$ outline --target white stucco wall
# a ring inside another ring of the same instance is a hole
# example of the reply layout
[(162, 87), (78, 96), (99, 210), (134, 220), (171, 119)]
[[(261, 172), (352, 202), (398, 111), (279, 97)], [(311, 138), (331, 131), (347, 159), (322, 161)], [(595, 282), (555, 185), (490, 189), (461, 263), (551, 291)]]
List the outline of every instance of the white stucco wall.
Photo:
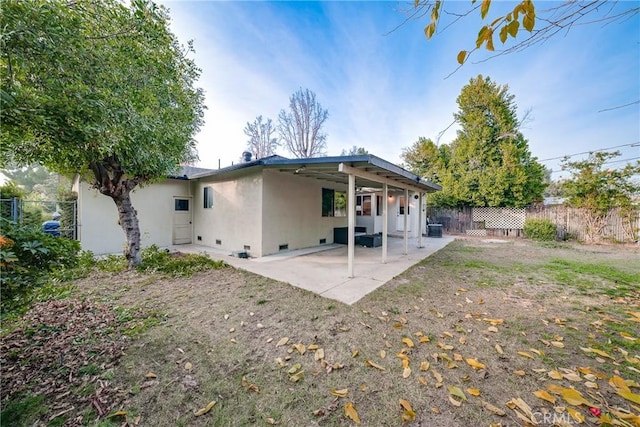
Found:
[(333, 243), (333, 228), (347, 226), (347, 217), (322, 217), (322, 188), (331, 188), (338, 191), (346, 191), (346, 188), (332, 187), (331, 183), (297, 176), (272, 170), (264, 170), (263, 175), (263, 181), (262, 232), (263, 236), (262, 248), (263, 256), (279, 252), (279, 246), (287, 244), (289, 250), (316, 246), (320, 244), (320, 239), (326, 239), (326, 243)]
[[(83, 250), (90, 250), (97, 254), (121, 253), (126, 242), (124, 233), (118, 222), (118, 216), (116, 207), (112, 199), (101, 194), (96, 190), (90, 189), (88, 183), (81, 183), (78, 187), (78, 222), (79, 238)], [(155, 244), (163, 248), (171, 245), (173, 221), (174, 196), (189, 196), (189, 182), (182, 180), (170, 180), (155, 184), (142, 188), (136, 188), (131, 195), (132, 203), (137, 212), (141, 234), (141, 246), (145, 247)]]
[[(219, 181), (214, 178), (205, 178), (195, 181), (192, 185), (194, 197), (194, 232), (193, 243), (213, 247), (230, 252), (244, 250), (245, 245), (249, 247), (247, 251), (251, 257), (263, 257), (262, 244), (262, 219), (263, 181), (261, 171), (257, 170), (245, 175), (239, 174), (224, 181)], [(213, 188), (213, 208), (204, 209), (204, 188), (208, 186)]]

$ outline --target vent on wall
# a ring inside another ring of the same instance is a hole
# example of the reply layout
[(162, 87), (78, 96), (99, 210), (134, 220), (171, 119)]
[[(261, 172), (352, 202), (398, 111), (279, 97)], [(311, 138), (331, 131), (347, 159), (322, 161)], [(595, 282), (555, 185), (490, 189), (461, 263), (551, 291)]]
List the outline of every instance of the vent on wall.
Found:
[(197, 240), (200, 241), (202, 241), (202, 236), (197, 236)]
[(279, 249), (280, 251), (284, 250), (288, 250), (288, 244), (281, 244), (283, 245), (279, 245)]
[(221, 245), (221, 243), (222, 243), (220, 239), (216, 239), (215, 242), (217, 245)]
[(251, 249), (250, 245), (244, 245), (244, 250), (249, 250)]
[(326, 238), (323, 238), (319, 240), (320, 245), (321, 244), (325, 244), (326, 242)]

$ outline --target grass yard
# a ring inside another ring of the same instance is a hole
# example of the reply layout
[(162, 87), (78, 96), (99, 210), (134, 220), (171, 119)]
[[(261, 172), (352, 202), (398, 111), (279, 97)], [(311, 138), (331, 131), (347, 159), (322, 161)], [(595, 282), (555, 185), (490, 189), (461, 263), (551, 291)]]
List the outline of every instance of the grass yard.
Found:
[[(456, 241), (350, 307), (270, 279), (228, 267), (177, 278), (155, 273), (97, 271), (74, 284), (72, 299), (43, 303), (11, 327), (2, 325), (2, 426), (64, 425), (217, 426), (401, 426), (497, 426), (640, 425), (640, 247), (544, 244), (518, 240), (502, 243), (470, 239)], [(71, 324), (83, 324), (82, 333), (66, 333)]]

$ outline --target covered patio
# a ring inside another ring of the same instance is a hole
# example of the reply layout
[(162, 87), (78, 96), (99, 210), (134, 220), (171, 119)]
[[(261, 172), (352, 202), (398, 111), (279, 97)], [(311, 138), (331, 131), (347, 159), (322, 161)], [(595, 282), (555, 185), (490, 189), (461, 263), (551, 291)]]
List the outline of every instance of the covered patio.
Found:
[[(252, 259), (238, 258), (210, 247), (195, 245), (180, 245), (170, 249), (191, 253), (206, 253), (214, 259), (223, 260), (234, 267), (242, 269), (305, 289), (327, 298), (351, 305), (417, 263), (441, 249), (455, 239), (445, 235), (441, 238), (405, 239), (401, 237), (387, 237), (387, 248), (379, 247), (373, 248), (351, 245), (329, 244)], [(349, 251), (353, 251), (348, 272), (345, 268), (345, 258)], [(380, 263), (386, 249), (386, 263)]]
[(424, 248), (423, 236), (426, 223), (423, 207), (426, 194), (441, 190), (440, 186), (422, 178), (392, 163), (372, 155), (355, 156), (327, 157), (303, 159), (287, 159), (276, 157), (263, 162), (265, 168), (276, 169), (280, 172), (329, 182), (333, 184), (345, 184), (347, 189), (347, 248), (346, 252), (347, 262), (347, 278), (355, 278), (356, 236), (355, 232), (356, 222), (356, 188), (379, 189), (382, 193), (382, 215), (381, 248), (378, 252), (378, 263), (385, 265), (389, 260), (389, 236), (388, 223), (389, 211), (387, 201), (390, 195), (389, 189), (401, 190), (404, 200), (408, 201), (410, 196), (418, 200), (418, 228), (413, 234), (417, 235), (417, 239), (409, 239), (408, 209), (404, 209), (403, 215), (402, 254), (407, 256), (415, 249)]

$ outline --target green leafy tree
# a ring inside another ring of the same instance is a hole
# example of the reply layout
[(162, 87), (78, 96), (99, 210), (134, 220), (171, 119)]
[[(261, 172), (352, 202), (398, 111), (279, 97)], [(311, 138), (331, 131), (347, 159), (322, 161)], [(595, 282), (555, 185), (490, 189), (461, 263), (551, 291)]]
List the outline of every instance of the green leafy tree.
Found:
[[(614, 22), (621, 22), (640, 12), (637, 2), (613, 2), (604, 0), (586, 1), (577, 1), (571, 0), (549, 4), (540, 1), (524, 0), (515, 3), (513, 9), (504, 14), (490, 13), (492, 0), (470, 1), (468, 8), (459, 8), (460, 2), (450, 2), (443, 0), (415, 0), (412, 16), (419, 18), (429, 16), (429, 23), (423, 28), (427, 39), (432, 39), (439, 29), (445, 29), (454, 24), (463, 25), (464, 18), (473, 18), (479, 14), (483, 22), (478, 31), (472, 30), (471, 34), (476, 34), (475, 46), (458, 52), (457, 60), (460, 65), (464, 64), (472, 53), (484, 47), (487, 51), (495, 52), (494, 42), (497, 37), (504, 46), (510, 38), (514, 43), (499, 52), (495, 56), (521, 51), (531, 46), (543, 43), (558, 34), (564, 34), (575, 27), (595, 23), (601, 25)], [(452, 9), (447, 9), (449, 3), (457, 5)], [(535, 7), (542, 4), (544, 9)]]
[(514, 96), (508, 93), (508, 86), (497, 84), (479, 75), (463, 88), (457, 100), (459, 111), (453, 116), (460, 127), (455, 140), (448, 146), (437, 147), (432, 141), (422, 138), (403, 154), (404, 160), (413, 171), (441, 185), (444, 189), (433, 196), (434, 205), (456, 207), (466, 206), (483, 207), (522, 207), (541, 200), (544, 187), (544, 168), (529, 151), (527, 141), (519, 130), (520, 124), (517, 118)]
[(640, 172), (640, 160), (634, 164), (628, 164), (621, 169), (607, 168), (606, 164), (613, 158), (620, 156), (620, 152), (592, 152), (586, 160), (570, 162), (567, 158), (563, 163), (563, 170), (569, 171), (571, 176), (563, 182), (563, 189), (567, 198), (567, 204), (574, 207), (581, 208), (582, 215), (586, 225), (587, 242), (595, 242), (599, 240), (613, 210), (617, 208), (624, 221), (627, 232), (634, 240), (638, 238), (638, 230), (633, 228), (633, 224), (638, 215), (638, 194), (640, 194), (640, 184), (637, 179)]
[(328, 117), (328, 111), (322, 107), (316, 98), (316, 94), (308, 89), (300, 89), (290, 96), (289, 111), (281, 110), (278, 119), (278, 129), (280, 137), (288, 151), (298, 158), (310, 158), (324, 155), (326, 151), (326, 133), (322, 132), (322, 128)]
[(114, 200), (127, 241), (125, 253), (130, 265), (140, 264), (140, 234), (137, 215), (130, 198), (131, 191), (139, 185), (159, 180), (177, 171), (179, 165), (195, 159), (195, 142), (192, 136), (200, 129), (203, 113), (203, 93), (193, 86), (200, 72), (188, 55), (190, 47), (183, 47), (169, 29), (169, 17), (166, 9), (146, 0), (133, 0), (129, 6), (117, 0), (80, 0), (72, 2), (36, 0), (4, 0), (0, 20), (2, 26), (0, 76), (0, 118), (2, 122), (0, 152), (0, 167), (10, 164), (24, 165), (39, 163), (63, 175), (80, 174), (103, 194)]
[(367, 151), (364, 147), (360, 147), (354, 145), (349, 150), (343, 149), (340, 155), (345, 156), (361, 155), (365, 155), (369, 154), (368, 149)]

